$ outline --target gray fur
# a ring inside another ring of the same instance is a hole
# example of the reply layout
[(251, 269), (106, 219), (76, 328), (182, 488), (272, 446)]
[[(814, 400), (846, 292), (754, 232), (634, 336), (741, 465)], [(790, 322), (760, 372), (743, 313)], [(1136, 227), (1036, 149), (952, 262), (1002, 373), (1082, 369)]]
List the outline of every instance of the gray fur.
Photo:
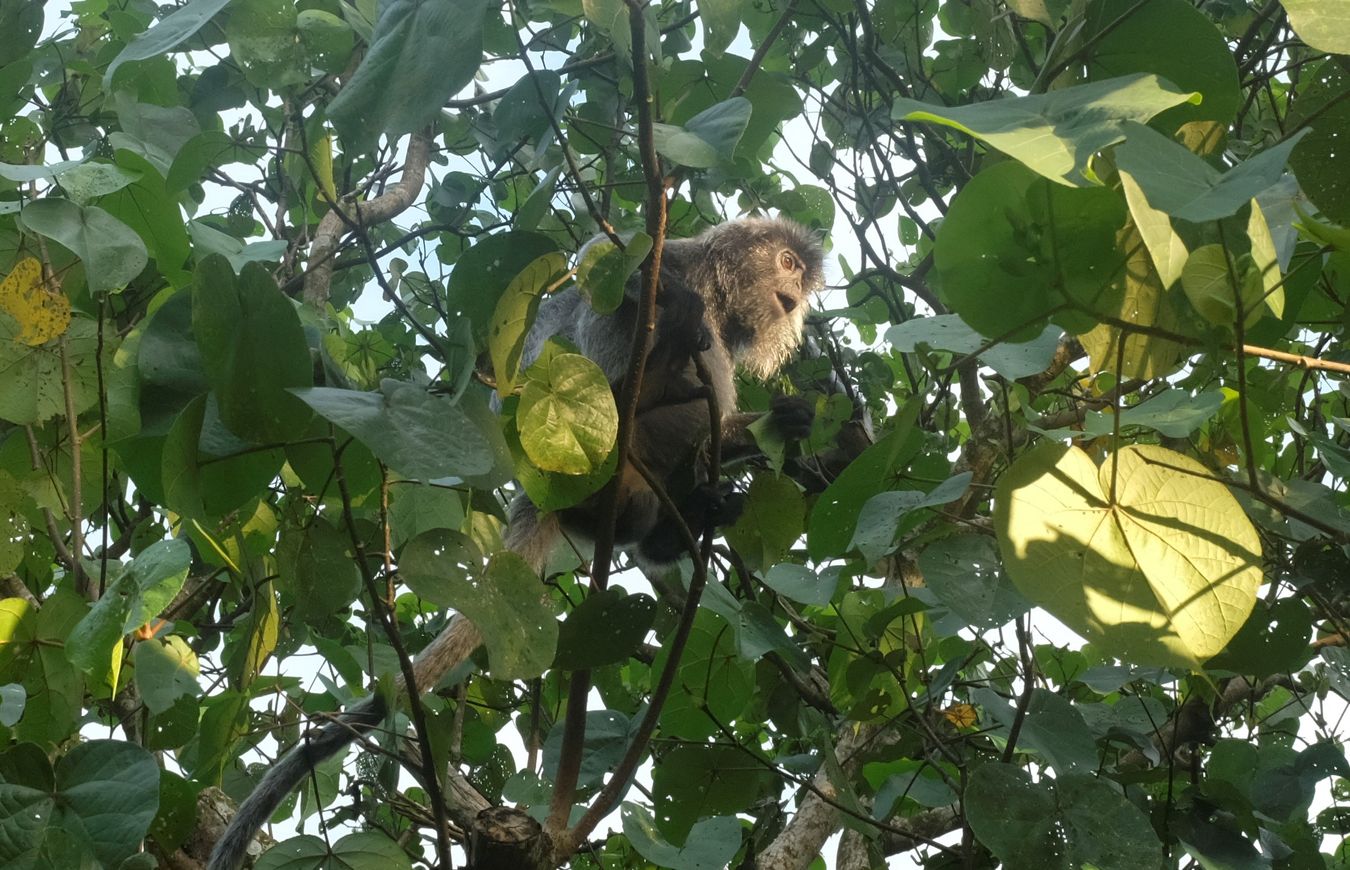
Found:
[[(746, 218), (713, 226), (693, 238), (666, 240), (662, 257), (663, 293), (695, 292), (703, 302), (703, 321), (711, 335), (711, 346), (699, 355), (709, 373), (723, 418), (720, 422), (729, 449), (744, 449), (746, 416), (738, 414), (734, 372), (737, 365), (756, 377), (768, 378), (778, 371), (800, 344), (811, 295), (823, 285), (823, 252), (816, 234), (786, 219)], [(700, 482), (698, 458), (711, 429), (704, 398), (686, 398), (701, 385), (690, 358), (662, 356), (662, 342), (676, 337), (663, 335), (659, 315), (655, 346), (644, 377), (634, 442), (635, 455), (678, 501)], [(638, 277), (632, 277), (624, 303), (613, 314), (597, 314), (574, 286), (544, 301), (523, 349), (522, 366), (532, 364), (549, 338), (564, 337), (599, 366), (616, 390), (628, 367), (637, 315)], [(620, 506), (616, 545), (631, 550), (661, 524), (661, 511), (655, 495), (631, 469), (620, 482)], [(589, 540), (597, 520), (593, 503), (561, 511), (560, 523), (509, 532), (518, 552), (529, 551), (538, 569), (556, 542), (559, 529)], [(513, 505), (513, 514), (532, 521), (534, 516), (523, 493)], [(794, 268), (784, 268), (780, 258), (790, 254)]]

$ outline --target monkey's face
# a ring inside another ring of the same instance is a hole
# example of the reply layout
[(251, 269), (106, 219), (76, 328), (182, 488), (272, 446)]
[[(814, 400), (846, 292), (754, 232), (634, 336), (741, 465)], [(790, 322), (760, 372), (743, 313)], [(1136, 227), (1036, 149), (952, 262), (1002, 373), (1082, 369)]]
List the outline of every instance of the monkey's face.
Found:
[(735, 286), (726, 288), (723, 333), (727, 345), (736, 361), (757, 377), (767, 378), (773, 375), (790, 356), (800, 343), (812, 293), (820, 288), (823, 256), (820, 244), (814, 235), (799, 225), (785, 220), (747, 220), (730, 226), (745, 227), (744, 237), (736, 240), (742, 259), (729, 272)]

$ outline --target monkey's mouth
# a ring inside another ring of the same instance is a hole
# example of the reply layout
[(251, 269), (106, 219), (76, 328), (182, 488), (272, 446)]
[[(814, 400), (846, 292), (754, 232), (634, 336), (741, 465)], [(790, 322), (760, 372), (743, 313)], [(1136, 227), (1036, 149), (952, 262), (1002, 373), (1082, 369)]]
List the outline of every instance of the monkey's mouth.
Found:
[(776, 296), (785, 313), (791, 314), (799, 303), (796, 299), (789, 294), (784, 292), (776, 292)]

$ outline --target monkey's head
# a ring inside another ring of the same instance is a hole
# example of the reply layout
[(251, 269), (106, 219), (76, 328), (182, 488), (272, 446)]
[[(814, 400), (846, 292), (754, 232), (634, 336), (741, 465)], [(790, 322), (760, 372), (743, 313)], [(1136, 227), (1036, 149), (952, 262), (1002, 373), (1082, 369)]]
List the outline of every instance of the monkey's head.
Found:
[(800, 343), (811, 294), (823, 286), (823, 249), (817, 234), (788, 219), (747, 218), (714, 226), (696, 238), (705, 260), (690, 265), (702, 279), (694, 282), (706, 300), (709, 326), (719, 334), (735, 361), (757, 377), (769, 378), (784, 364)]

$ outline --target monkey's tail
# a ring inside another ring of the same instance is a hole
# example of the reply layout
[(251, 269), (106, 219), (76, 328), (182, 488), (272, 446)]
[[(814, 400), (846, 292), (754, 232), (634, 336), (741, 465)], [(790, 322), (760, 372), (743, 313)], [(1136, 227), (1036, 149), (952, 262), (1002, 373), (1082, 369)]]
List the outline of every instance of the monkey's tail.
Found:
[[(214, 848), (206, 870), (236, 870), (242, 864), (247, 848), (284, 799), (323, 761), (349, 745), (357, 736), (373, 728), (386, 717), (387, 709), (382, 695), (370, 695), (325, 725), (315, 737), (306, 737), (274, 764), (240, 807)], [(424, 648), (413, 663), (414, 691), (420, 694), (433, 689), (445, 675), (469, 657), (484, 640), (476, 626), (462, 615), (458, 615)], [(506, 541), (508, 548), (520, 554), (534, 570), (540, 571), (561, 533), (555, 514), (540, 515), (531, 503), (522, 498), (513, 503)], [(396, 685), (400, 698), (407, 688), (401, 676)]]
[(225, 832), (215, 846), (207, 866), (208, 870), (237, 870), (245, 856), (249, 845), (280, 804), (320, 763), (345, 747), (358, 735), (372, 728), (384, 719), (387, 711), (382, 695), (373, 694), (342, 713), (319, 730), (317, 736), (306, 736), (271, 767), (249, 796), (239, 807)]
[(524, 496), (519, 496), (511, 503), (504, 541), (507, 549), (520, 555), (537, 575), (542, 572), (554, 547), (563, 536), (557, 512), (540, 514), (537, 508)]

